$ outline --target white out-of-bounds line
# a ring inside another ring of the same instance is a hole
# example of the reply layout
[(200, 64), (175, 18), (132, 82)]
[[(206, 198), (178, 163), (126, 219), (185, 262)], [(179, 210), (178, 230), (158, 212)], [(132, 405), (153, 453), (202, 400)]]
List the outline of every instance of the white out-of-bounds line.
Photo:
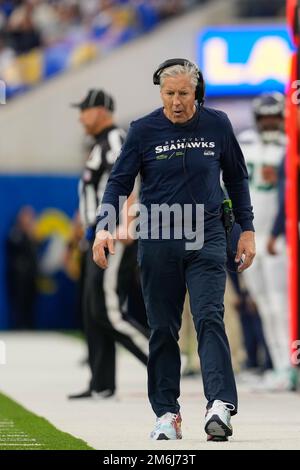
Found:
[(0, 423), (0, 447), (3, 446), (26, 447), (33, 446), (40, 447), (43, 445), (34, 438), (30, 437), (26, 432), (19, 431), (15, 424), (12, 420), (2, 420)]
[(6, 446), (22, 447), (26, 447), (31, 446), (29, 447), (38, 446), (42, 447), (42, 444), (36, 443), (5, 443), (1, 443), (0, 441), (0, 447), (3, 446), (8, 447)]

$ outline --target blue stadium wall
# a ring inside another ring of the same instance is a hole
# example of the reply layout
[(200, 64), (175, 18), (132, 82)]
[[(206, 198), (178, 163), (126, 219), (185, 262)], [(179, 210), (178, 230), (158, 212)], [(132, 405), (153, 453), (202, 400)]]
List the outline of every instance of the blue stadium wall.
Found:
[[(1, 215), (0, 234), (0, 329), (9, 329), (11, 325), (7, 292), (6, 269), (6, 240), (10, 229), (18, 212), (22, 206), (31, 205), (36, 212), (40, 231), (44, 237), (41, 241), (39, 250), (43, 250), (44, 257), (53, 235), (66, 238), (66, 233), (71, 230), (72, 219), (78, 206), (77, 192), (78, 176), (22, 175), (0, 174), (0, 211)], [(39, 291), (35, 309), (36, 329), (74, 328), (78, 326), (77, 285), (68, 275), (62, 266), (55, 271), (43, 277), (42, 287)]]

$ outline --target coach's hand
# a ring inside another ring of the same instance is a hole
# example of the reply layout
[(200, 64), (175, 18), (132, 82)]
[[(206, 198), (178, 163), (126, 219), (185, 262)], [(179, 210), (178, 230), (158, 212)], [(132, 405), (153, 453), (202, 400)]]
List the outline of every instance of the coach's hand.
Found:
[(235, 258), (235, 262), (239, 264), (238, 268), (238, 272), (241, 272), (248, 268), (252, 263), (256, 253), (255, 244), (255, 239), (254, 232), (250, 231), (245, 231), (241, 233), (238, 244), (236, 257)]
[(113, 237), (111, 233), (105, 230), (101, 230), (96, 233), (96, 237), (93, 246), (93, 259), (96, 264), (103, 269), (106, 269), (108, 266), (108, 262), (106, 256), (105, 250), (108, 250), (109, 253), (113, 255), (115, 253), (114, 248), (114, 241)]

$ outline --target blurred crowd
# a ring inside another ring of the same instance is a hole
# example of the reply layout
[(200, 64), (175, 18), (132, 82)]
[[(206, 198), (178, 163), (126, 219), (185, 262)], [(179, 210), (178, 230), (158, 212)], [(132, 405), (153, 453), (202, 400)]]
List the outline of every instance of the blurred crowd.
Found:
[[(149, 31), (162, 21), (183, 13), (196, 5), (207, 3), (213, 0), (0, 0), (0, 79), (4, 80), (7, 86), (7, 98), (19, 91), (25, 90), (27, 86), (32, 86), (38, 78), (32, 78), (30, 71), (36, 67), (40, 68), (38, 75), (43, 80), (61, 70), (65, 70), (71, 60), (71, 50), (85, 43), (96, 45), (96, 49), (101, 52), (113, 48)], [(252, 2), (248, 0), (240, 0), (235, 2), (235, 12), (237, 17), (273, 17), (285, 14), (285, 1), (281, 0)], [(43, 54), (43, 61), (39, 55), (41, 50)]]
[(108, 28), (122, 24), (132, 24), (143, 29), (149, 29), (158, 21), (180, 13), (197, 2), (196, 0), (84, 0), (0, 0), (0, 57), (11, 54), (23, 54), (34, 48), (48, 46), (63, 41), (75, 40), (85, 35), (90, 34), (97, 37)]
[[(89, 34), (97, 36), (108, 28), (121, 23), (132, 24), (143, 29), (149, 29), (157, 22), (180, 13), (196, 4), (203, 3), (208, 0), (0, 0), (0, 60), (12, 54), (23, 54), (34, 48), (48, 46), (60, 41), (75, 40), (83, 35)], [(284, 14), (285, 0), (261, 0), (257, 2), (242, 0), (237, 3), (237, 15), (248, 17), (263, 17)]]
[(71, 67), (75, 66), (92, 59), (97, 55), (110, 50), (151, 30), (162, 21), (180, 14), (197, 4), (206, 2), (207, 0), (73, 0), (0, 0), (0, 79), (6, 83), (6, 97), (8, 98), (20, 92), (24, 92), (35, 84)]

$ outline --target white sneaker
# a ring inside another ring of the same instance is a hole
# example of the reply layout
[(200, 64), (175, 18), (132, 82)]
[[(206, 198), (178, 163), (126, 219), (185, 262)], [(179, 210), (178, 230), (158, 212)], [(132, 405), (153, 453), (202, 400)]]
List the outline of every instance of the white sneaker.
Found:
[(207, 440), (210, 441), (228, 441), (228, 436), (232, 436), (233, 430), (230, 422), (231, 416), (230, 410), (231, 412), (235, 409), (234, 405), (224, 402), (220, 400), (215, 400), (212, 405), (210, 409), (207, 410), (205, 417), (205, 431), (208, 435)]
[(163, 416), (156, 418), (156, 424), (154, 429), (150, 435), (151, 439), (156, 440), (173, 440), (182, 439), (181, 426), (181, 421), (182, 421), (180, 413), (176, 414), (175, 413), (167, 412)]

